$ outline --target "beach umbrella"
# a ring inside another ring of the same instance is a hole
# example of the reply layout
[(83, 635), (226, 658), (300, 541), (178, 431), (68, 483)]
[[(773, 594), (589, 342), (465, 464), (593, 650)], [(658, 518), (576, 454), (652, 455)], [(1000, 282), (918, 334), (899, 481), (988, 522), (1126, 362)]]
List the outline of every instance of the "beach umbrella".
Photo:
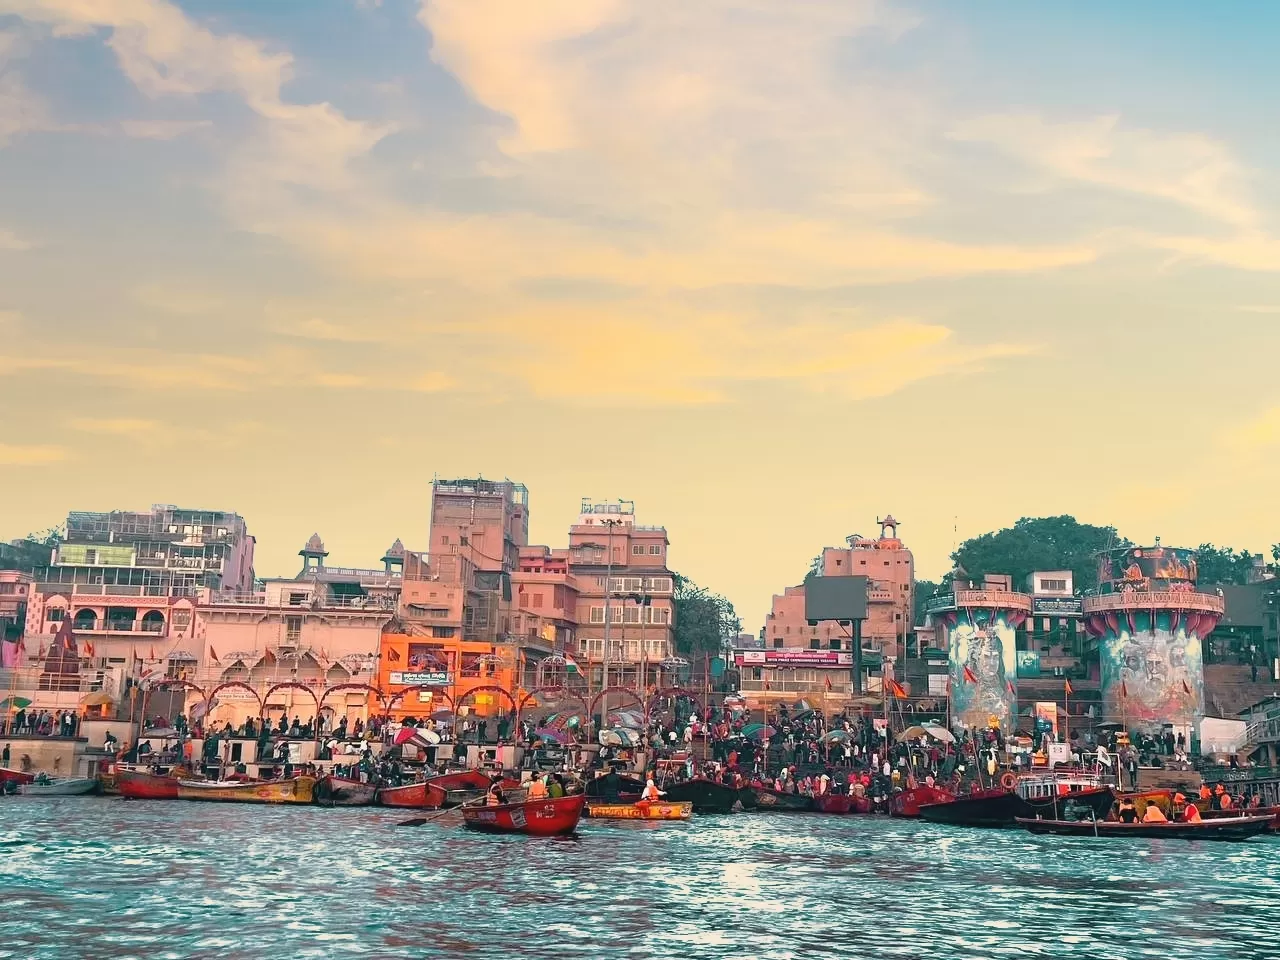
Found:
[(568, 738), (566, 734), (562, 731), (546, 727), (541, 727), (534, 731), (534, 738), (540, 738), (545, 741), (549, 741), (561, 744), (565, 743)]
[(0, 709), (5, 709), (9, 710), (16, 709), (23, 709), (30, 706), (32, 701), (26, 698), (18, 696), (9, 696), (0, 701)]
[(81, 706), (108, 706), (114, 704), (114, 699), (109, 695), (102, 692), (95, 692), (89, 694), (82, 698), (79, 702)]
[(637, 710), (629, 709), (614, 711), (609, 712), (609, 722), (611, 726), (638, 729), (644, 729), (644, 716)]
[(794, 710), (803, 711), (811, 711), (813, 709), (808, 701), (804, 699), (798, 699), (794, 705)]
[(956, 738), (949, 730), (935, 724), (925, 724), (923, 726), (926, 732), (931, 736), (945, 743), (956, 743)]
[(393, 741), (394, 745), (399, 746), (416, 738), (419, 732), (417, 728), (413, 727), (402, 727), (396, 734)]
[(918, 725), (914, 725), (902, 731), (896, 738), (898, 742), (916, 739), (927, 735), (928, 731), (922, 726)]
[(776, 737), (777, 731), (772, 727), (765, 724), (753, 723), (745, 726), (742, 731), (742, 735), (748, 739), (765, 740)]
[(830, 743), (848, 741), (851, 735), (846, 731), (840, 730), (834, 730), (824, 734), (821, 738), (821, 742)]
[(448, 709), (442, 708), (436, 710), (430, 715), (432, 720), (441, 721), (447, 721), (452, 720), (454, 715), (452, 711)]

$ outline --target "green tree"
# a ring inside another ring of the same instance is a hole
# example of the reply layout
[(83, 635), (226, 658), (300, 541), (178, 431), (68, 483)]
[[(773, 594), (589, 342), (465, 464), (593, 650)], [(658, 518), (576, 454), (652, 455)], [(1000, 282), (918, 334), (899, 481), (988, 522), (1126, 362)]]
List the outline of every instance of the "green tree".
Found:
[[(922, 625), (925, 621), (925, 609), (928, 601), (942, 589), (943, 583), (927, 580), (916, 580), (914, 585), (913, 600), (914, 605), (913, 620), (914, 625)], [(949, 578), (945, 578), (949, 583)]]
[(681, 654), (697, 654), (708, 653), (719, 655), (741, 631), (741, 623), (731, 602), (724, 597), (698, 585), (689, 578), (675, 574), (674, 606), (675, 610), (674, 640), (677, 652)]
[(814, 578), (823, 576), (823, 555), (820, 554), (811, 560), (810, 567), (804, 578), (805, 583)]
[(1227, 547), (1216, 547), (1211, 543), (1203, 543), (1197, 549), (1198, 582), (1204, 584), (1244, 584), (1248, 582), (1249, 575), (1253, 568), (1253, 556), (1250, 551), (1242, 549), (1237, 550)]
[(49, 565), (53, 548), (62, 542), (62, 534), (60, 528), (50, 528), (42, 532), (29, 534), (24, 538), (7, 543), (0, 543), (0, 569), (10, 569), (32, 573)]
[(1007, 574), (1013, 577), (1015, 587), (1023, 588), (1029, 575), (1036, 570), (1072, 570), (1077, 589), (1086, 589), (1097, 585), (1097, 553), (1103, 549), (1131, 545), (1128, 540), (1119, 536), (1114, 527), (1083, 524), (1070, 515), (1052, 517), (1021, 518), (1011, 527), (965, 540), (950, 557), (972, 579), (981, 579), (984, 574)]

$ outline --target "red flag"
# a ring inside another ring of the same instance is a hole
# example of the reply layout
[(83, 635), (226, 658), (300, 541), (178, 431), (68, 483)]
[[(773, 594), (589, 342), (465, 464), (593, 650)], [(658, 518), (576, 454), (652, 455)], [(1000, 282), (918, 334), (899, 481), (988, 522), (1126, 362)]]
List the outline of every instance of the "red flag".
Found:
[(264, 650), (264, 663), (273, 664), (277, 662), (276, 655), (269, 650)]
[(94, 657), (94, 648), (92, 642), (88, 640), (85, 640), (84, 645), (84, 651), (88, 657)]
[(1065, 695), (1070, 696), (1073, 692), (1073, 688), (1071, 683), (1069, 679), (1065, 680)]
[(1126, 698), (1128, 697), (1127, 684), (1122, 680), (1120, 692), (1121, 697)]
[(209, 650), (209, 655), (212, 660), (217, 661), (221, 661), (215, 650), (210, 645)]
[(387, 649), (387, 659), (392, 662), (400, 662), (401, 657), (397, 649), (393, 647)]
[(974, 684), (978, 684), (978, 678), (972, 669), (966, 664), (963, 669), (963, 677), (966, 682)]
[(1006, 686), (1008, 693), (1012, 696), (1016, 696), (1016, 692), (1012, 683), (1010, 680), (1006, 680)]
[(1186, 694), (1192, 694), (1192, 690), (1185, 679), (1182, 682), (1182, 686)]
[(826, 690), (829, 691), (832, 689), (832, 683), (830, 678), (828, 677), (825, 682)]
[(895, 680), (889, 680), (889, 686), (890, 692), (894, 698), (904, 699), (908, 697), (906, 690)]
[(155, 652), (154, 645), (149, 648), (149, 661), (155, 661), (158, 659)]

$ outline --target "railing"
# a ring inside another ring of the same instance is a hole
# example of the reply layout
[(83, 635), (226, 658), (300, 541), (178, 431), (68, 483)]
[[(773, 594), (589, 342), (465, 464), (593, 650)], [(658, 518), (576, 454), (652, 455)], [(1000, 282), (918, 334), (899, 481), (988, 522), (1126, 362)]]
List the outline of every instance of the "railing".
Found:
[(1132, 592), (1096, 595), (1083, 598), (1084, 613), (1104, 612), (1122, 610), (1145, 610), (1158, 609), (1193, 610), (1223, 613), (1225, 609), (1224, 597), (1191, 591), (1134, 591)]
[(73, 630), (77, 632), (87, 632), (129, 633), (142, 632), (160, 635), (165, 632), (167, 625), (166, 621), (122, 620), (106, 620), (100, 621), (96, 620), (90, 621), (72, 621)]
[(926, 603), (926, 611), (933, 612), (965, 607), (1000, 608), (1030, 611), (1032, 606), (1032, 598), (1028, 595), (1011, 591), (997, 590), (957, 590), (952, 594), (933, 598)]

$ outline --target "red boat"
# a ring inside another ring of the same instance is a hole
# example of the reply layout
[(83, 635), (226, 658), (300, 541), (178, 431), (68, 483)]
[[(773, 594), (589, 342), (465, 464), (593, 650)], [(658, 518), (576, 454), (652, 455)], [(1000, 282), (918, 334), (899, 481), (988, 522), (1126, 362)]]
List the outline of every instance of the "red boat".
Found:
[(488, 832), (525, 834), (532, 836), (557, 836), (570, 834), (574, 832), (582, 815), (586, 799), (585, 793), (554, 799), (540, 799), (493, 806), (468, 806), (461, 808), (466, 828)]
[(119, 769), (115, 775), (115, 784), (120, 795), (126, 799), (136, 800), (140, 799), (147, 800), (178, 799), (178, 781), (176, 777), (153, 774), (143, 771)]
[(862, 796), (863, 797), (852, 796), (851, 799), (850, 813), (864, 815), (873, 813), (873, 803), (870, 797)]
[(0, 784), (11, 782), (19, 784), (31, 784), (34, 780), (35, 775), (8, 768), (0, 767)]
[[(377, 802), (383, 806), (425, 809), (439, 809), (449, 805), (449, 793), (487, 790), (491, 782), (489, 776), (480, 771), (470, 770), (436, 776), (420, 782), (393, 787), (381, 787), (377, 793)], [(503, 779), (502, 789), (512, 789), (518, 787), (519, 783)]]
[(1213, 820), (1246, 817), (1267, 817), (1271, 818), (1270, 832), (1280, 832), (1280, 806), (1269, 806), (1265, 807), (1202, 811), (1202, 817), (1206, 820)]
[(919, 785), (890, 796), (890, 812), (892, 816), (906, 818), (920, 818), (920, 806), (927, 804), (949, 803), (956, 797), (948, 791), (926, 785)]
[(850, 813), (855, 798), (846, 794), (833, 794), (829, 793), (813, 797), (811, 802), (813, 811), (831, 814), (846, 814)]

